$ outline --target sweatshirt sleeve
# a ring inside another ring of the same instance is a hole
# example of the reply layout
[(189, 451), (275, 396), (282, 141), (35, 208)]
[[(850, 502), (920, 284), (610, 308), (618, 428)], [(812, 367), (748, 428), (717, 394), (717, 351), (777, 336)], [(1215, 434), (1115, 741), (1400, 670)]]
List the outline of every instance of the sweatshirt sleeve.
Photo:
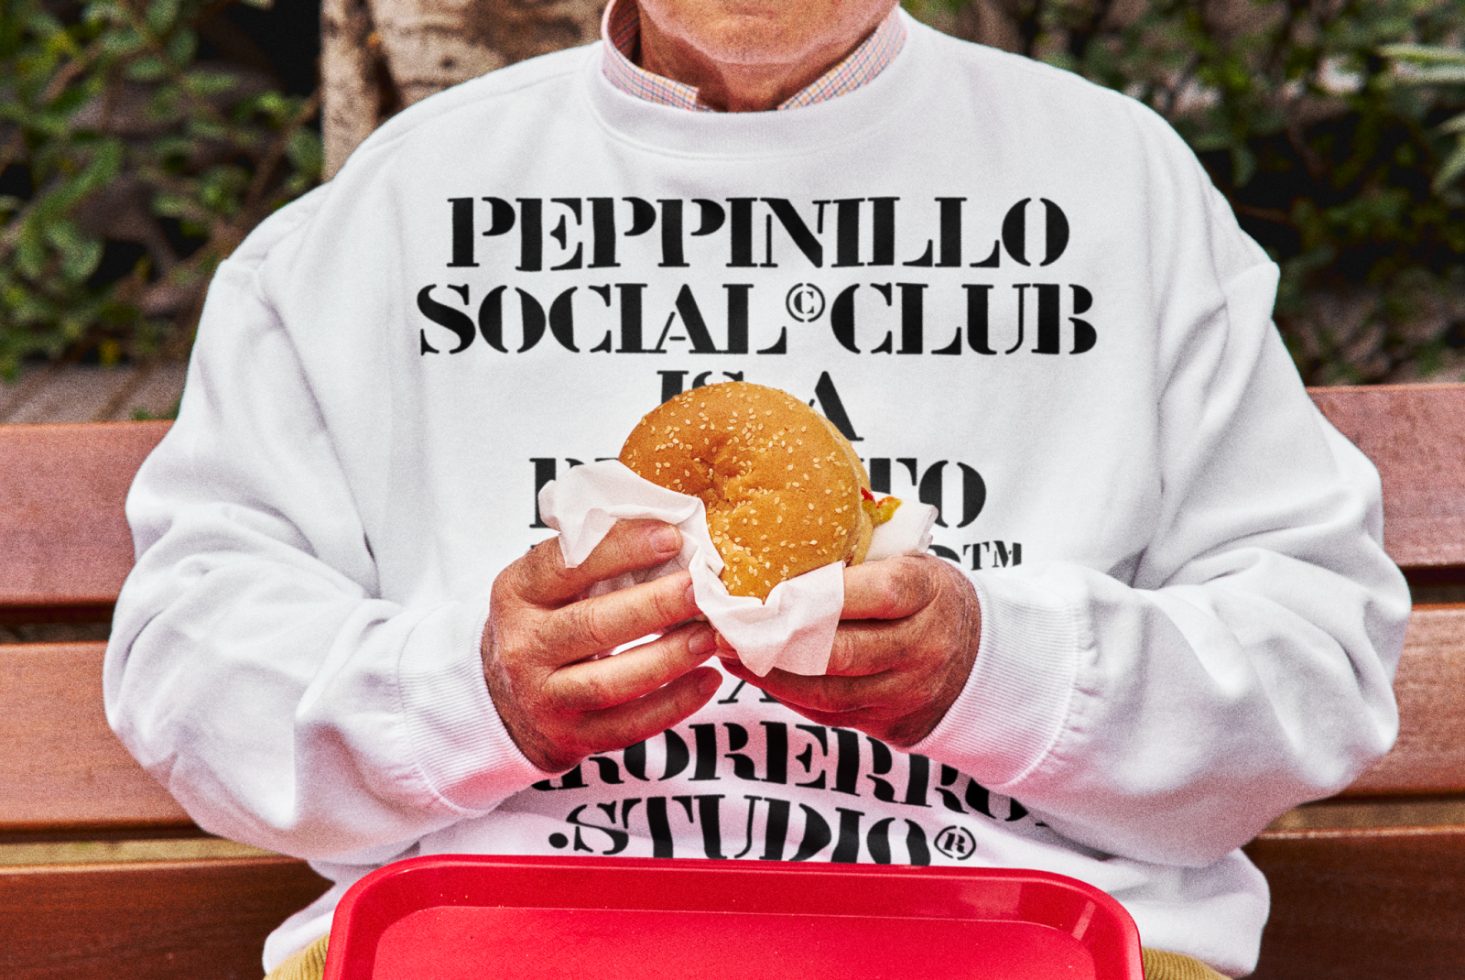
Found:
[(1058, 832), (1101, 853), (1200, 867), (1243, 845), (1294, 804), (1336, 793), (1390, 747), (1398, 729), (1392, 685), (1410, 604), (1403, 577), (1383, 551), (1380, 485), (1372, 464), (1322, 417), (1307, 395), (1271, 321), (1277, 274), (1197, 165), (1180, 168), (1191, 189), (1166, 189), (1196, 206), (1188, 217), (1194, 252), (1177, 243), (1167, 249), (1175, 264), (1155, 288), (1163, 296), (1157, 364), (1161, 505), (1133, 581), (1121, 581), (1093, 568), (1057, 560), (973, 574), (983, 620), (978, 655), (965, 688), (942, 723), (913, 750), (955, 766), (989, 787), (1019, 800)]
[(103, 674), (108, 719), (126, 746), (203, 828), (223, 836), (305, 858), (357, 863), (385, 861), (426, 833), (487, 810), (544, 775), (520, 754), (501, 723), (483, 681), (478, 650), (491, 582), (478, 593), (420, 606), (403, 606), (378, 596), (373, 559), (355, 498), (292, 342), (260, 286), (259, 267), (313, 206), (309, 197), (264, 224), (219, 270), (210, 288), (177, 422), (141, 468), (126, 504), (138, 560), (120, 595)]

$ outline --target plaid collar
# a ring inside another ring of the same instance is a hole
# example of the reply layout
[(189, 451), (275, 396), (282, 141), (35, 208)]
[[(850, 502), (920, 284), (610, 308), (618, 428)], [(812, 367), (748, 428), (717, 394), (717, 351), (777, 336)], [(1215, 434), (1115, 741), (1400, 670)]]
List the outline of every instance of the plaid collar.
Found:
[[(716, 111), (699, 100), (697, 88), (647, 71), (635, 63), (639, 45), (639, 15), (636, 0), (609, 0), (602, 21), (602, 39), (604, 43), (603, 71), (613, 85), (628, 94), (654, 103), (697, 111)], [(776, 107), (780, 110), (810, 105), (853, 91), (874, 79), (899, 52), (905, 40), (906, 31), (897, 6), (865, 40), (829, 71)]]

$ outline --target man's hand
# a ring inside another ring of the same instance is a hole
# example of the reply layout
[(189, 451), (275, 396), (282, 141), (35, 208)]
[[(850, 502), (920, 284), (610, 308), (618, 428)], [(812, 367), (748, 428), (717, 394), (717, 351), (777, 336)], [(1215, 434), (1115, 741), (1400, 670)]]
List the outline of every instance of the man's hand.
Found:
[[(620, 749), (660, 733), (700, 708), (716, 693), (722, 676), (714, 667), (698, 668), (714, 649), (713, 633), (707, 625), (687, 623), (697, 613), (688, 573), (679, 573), (592, 598), (582, 598), (596, 582), (665, 562), (679, 551), (681, 537), (674, 527), (653, 521), (619, 522), (580, 567), (565, 568), (557, 540), (544, 541), (500, 573), (492, 588), (490, 613), (481, 644), (484, 673), (492, 698), (512, 739), (528, 759), (546, 772), (563, 771), (594, 752)], [(663, 635), (611, 657), (601, 656), (617, 646), (666, 630)]]
[(747, 671), (724, 647), (724, 670), (760, 688), (802, 715), (821, 724), (859, 729), (896, 746), (911, 746), (928, 735), (947, 712), (964, 685), (975, 660), (980, 634), (980, 611), (974, 588), (962, 573), (948, 562), (931, 556), (908, 556), (854, 566), (845, 570), (845, 603), (826, 675), (802, 676), (775, 669), (762, 679)]

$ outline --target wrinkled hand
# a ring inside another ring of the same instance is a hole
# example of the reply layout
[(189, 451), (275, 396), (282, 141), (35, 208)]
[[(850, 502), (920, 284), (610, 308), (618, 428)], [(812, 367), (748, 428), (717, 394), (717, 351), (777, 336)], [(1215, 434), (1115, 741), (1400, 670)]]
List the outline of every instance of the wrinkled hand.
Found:
[(958, 569), (942, 559), (924, 555), (887, 559), (845, 569), (845, 602), (826, 675), (802, 676), (775, 669), (761, 679), (730, 657), (730, 650), (718, 639), (724, 670), (762, 689), (798, 713), (823, 725), (858, 729), (896, 746), (910, 746), (927, 736), (942, 719), (962, 689), (975, 660), (980, 632), (980, 608), (973, 586)]
[[(481, 648), (485, 678), (493, 701), (512, 739), (529, 760), (548, 773), (566, 770), (590, 754), (624, 748), (664, 731), (701, 707), (715, 694), (722, 677), (714, 667), (698, 667), (715, 649), (711, 628), (688, 621), (698, 613), (690, 592), (690, 576), (683, 572), (591, 598), (582, 598), (595, 582), (663, 563), (678, 552), (681, 537), (674, 527), (651, 521), (619, 522), (580, 567), (566, 569), (557, 540), (544, 541), (506, 568), (494, 582)], [(601, 656), (617, 646), (663, 631), (663, 635), (610, 657)]]

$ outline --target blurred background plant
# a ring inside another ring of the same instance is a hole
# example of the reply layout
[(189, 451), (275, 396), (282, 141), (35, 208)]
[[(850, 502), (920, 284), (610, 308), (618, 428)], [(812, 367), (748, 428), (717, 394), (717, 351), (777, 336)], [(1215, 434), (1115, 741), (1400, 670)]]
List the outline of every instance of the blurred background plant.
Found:
[(0, 376), (13, 377), (23, 362), (35, 360), (111, 362), (185, 356), (211, 271), (257, 222), (319, 181), (321, 157), (314, 89), (316, 39), (310, 39), (300, 66), (299, 42), (280, 31), (261, 44), (269, 26), (258, 19), (271, 0), (77, 0), (0, 0), (0, 355)]
[[(1143, 100), (1169, 119), (1193, 146), (1246, 228), (1279, 262), (1283, 276), (1276, 317), (1304, 378), (1314, 385), (1465, 377), (1465, 7), (1453, 0), (904, 0), (911, 12), (946, 31), (1052, 62)], [(270, 4), (270, 0), (0, 0), (0, 373), (32, 357), (118, 359), (186, 353), (208, 274), (250, 227), (318, 180), (321, 157), (315, 94), (320, 3)], [(327, 133), (362, 133), (423, 93), (394, 92), (392, 52), (411, 49), (425, 66), (472, 65), (471, 51), (432, 50), (494, 31), (453, 30), (453, 18), (502, 19), (498, 48), (483, 55), (490, 65), (583, 36), (595, 13), (588, 2), (420, 0), (346, 5), (330, 0), (325, 73), (359, 78), (361, 96), (328, 107)], [(250, 29), (242, 14), (295, 17), (285, 31)], [(353, 58), (364, 38), (373, 57)], [(289, 82), (281, 66), (308, 73)], [(359, 33), (341, 28), (355, 17)]]

